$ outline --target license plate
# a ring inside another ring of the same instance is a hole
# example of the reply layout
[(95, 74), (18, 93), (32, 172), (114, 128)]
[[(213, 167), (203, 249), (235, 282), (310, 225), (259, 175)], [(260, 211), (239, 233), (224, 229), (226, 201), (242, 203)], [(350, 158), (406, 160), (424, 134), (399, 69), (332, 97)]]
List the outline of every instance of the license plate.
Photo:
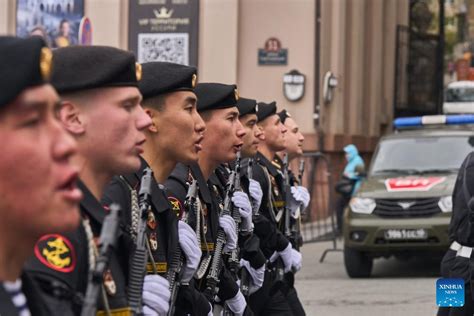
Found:
[(385, 230), (384, 235), (385, 239), (390, 240), (422, 240), (427, 239), (428, 235), (426, 229), (387, 229), (389, 230)]

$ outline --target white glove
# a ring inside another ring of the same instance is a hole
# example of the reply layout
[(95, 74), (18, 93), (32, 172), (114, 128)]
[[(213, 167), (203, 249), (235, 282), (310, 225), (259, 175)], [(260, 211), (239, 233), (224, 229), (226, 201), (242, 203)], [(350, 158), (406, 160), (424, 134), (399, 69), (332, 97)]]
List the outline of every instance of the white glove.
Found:
[(144, 305), (142, 311), (144, 316), (160, 316), (157, 312), (150, 308), (146, 305)]
[(285, 273), (290, 271), (292, 266), (293, 260), (292, 250), (292, 246), (290, 242), (287, 247), (282, 251), (278, 252), (274, 252), (272, 256), (270, 258), (270, 262), (272, 262), (276, 261), (279, 257), (283, 259), (282, 260), (284, 265), (284, 271)]
[(251, 231), (252, 229), (252, 207), (248, 196), (245, 192), (237, 191), (233, 193), (232, 197), (232, 201), (235, 207), (238, 207), (242, 222), (241, 223), (242, 230), (247, 231)]
[(295, 186), (291, 187), (291, 192), (292, 198), (289, 202), (289, 207), (293, 216), (295, 215), (297, 208), (301, 206), (302, 206), (304, 210), (309, 204), (310, 200), (310, 196), (308, 191), (305, 187), (299, 186)]
[(146, 275), (144, 279), (142, 298), (142, 301), (144, 305), (143, 310), (146, 311), (146, 315), (154, 315), (153, 312), (159, 315), (164, 315), (168, 313), (169, 307), (170, 295), (169, 286), (169, 282), (164, 278), (158, 275)]
[(208, 312), (207, 316), (213, 316), (213, 307), (211, 303), (209, 303), (210, 307), (210, 311)]
[(263, 191), (262, 191), (260, 183), (258, 181), (251, 179), (249, 179), (249, 191), (250, 195), (252, 198), (255, 209), (259, 209), (260, 207), (263, 195)]
[(291, 249), (292, 253), (292, 267), (294, 272), (295, 272), (299, 271), (302, 267), (302, 257), (301, 253), (294, 249)]
[(219, 223), (220, 227), (224, 230), (226, 237), (226, 243), (224, 247), (224, 252), (232, 251), (232, 250), (236, 249), (237, 245), (237, 238), (238, 238), (236, 230), (236, 225), (234, 219), (228, 215), (224, 215), (219, 217)]
[(239, 289), (236, 295), (232, 298), (225, 301), (229, 308), (234, 314), (235, 315), (243, 315), (244, 312), (247, 304), (245, 299), (243, 295)]
[(264, 280), (265, 268), (265, 264), (263, 264), (260, 268), (256, 269), (252, 268), (250, 264), (247, 260), (241, 258), (240, 262), (240, 266), (248, 271), (252, 279), (252, 281), (249, 287), (249, 293), (252, 294), (262, 287)]
[(183, 268), (181, 283), (189, 283), (199, 265), (202, 253), (200, 246), (197, 241), (197, 237), (193, 229), (187, 224), (182, 221), (178, 221), (179, 244), (186, 258), (186, 264)]

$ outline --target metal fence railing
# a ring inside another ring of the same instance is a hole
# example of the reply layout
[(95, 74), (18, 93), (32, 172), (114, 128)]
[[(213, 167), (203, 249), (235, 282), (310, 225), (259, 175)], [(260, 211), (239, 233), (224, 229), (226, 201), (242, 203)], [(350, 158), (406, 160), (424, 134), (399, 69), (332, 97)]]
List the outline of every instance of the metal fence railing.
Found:
[(328, 252), (341, 251), (337, 246), (336, 219), (335, 209), (332, 204), (334, 188), (332, 178), (331, 165), (327, 156), (320, 152), (304, 153), (303, 159), (305, 159), (306, 171), (303, 177), (303, 185), (307, 187), (311, 195), (311, 203), (302, 216), (301, 234), (305, 243), (328, 241), (332, 241), (332, 248), (325, 249), (319, 261), (323, 261)]

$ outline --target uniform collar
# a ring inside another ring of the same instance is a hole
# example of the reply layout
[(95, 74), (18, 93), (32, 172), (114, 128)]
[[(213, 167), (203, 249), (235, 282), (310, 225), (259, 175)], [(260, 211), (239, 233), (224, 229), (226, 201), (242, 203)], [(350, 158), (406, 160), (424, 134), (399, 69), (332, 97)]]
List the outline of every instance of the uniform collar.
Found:
[(198, 164), (193, 164), (189, 166), (191, 170), (191, 172), (193, 176), (197, 181), (199, 189), (199, 192), (201, 196), (205, 203), (210, 204), (212, 204), (212, 200), (210, 192), (208, 187), (201, 170)]
[(284, 163), (283, 162), (281, 158), (277, 155), (276, 154), (272, 162), (277, 168), (281, 170), (283, 166)]
[[(151, 182), (151, 193), (152, 203), (155, 210), (160, 213), (169, 209), (169, 203), (165, 193), (159, 186), (154, 177), (152, 177)], [(145, 160), (140, 156), (141, 164), (139, 170), (133, 173), (123, 176), (129, 183), (131, 187), (136, 189), (138, 194), (139, 189), (140, 181), (144, 171), (149, 166)]]
[(271, 175), (275, 177), (279, 175), (278, 169), (276, 167), (272, 162), (267, 159), (264, 155), (259, 152), (257, 152), (256, 158), (258, 162), (266, 168)]
[(87, 216), (95, 220), (97, 223), (102, 224), (106, 215), (107, 215), (105, 209), (100, 203), (93, 195), (84, 183), (80, 179), (77, 184), (79, 188), (83, 193), (84, 197), (80, 203), (81, 209)]

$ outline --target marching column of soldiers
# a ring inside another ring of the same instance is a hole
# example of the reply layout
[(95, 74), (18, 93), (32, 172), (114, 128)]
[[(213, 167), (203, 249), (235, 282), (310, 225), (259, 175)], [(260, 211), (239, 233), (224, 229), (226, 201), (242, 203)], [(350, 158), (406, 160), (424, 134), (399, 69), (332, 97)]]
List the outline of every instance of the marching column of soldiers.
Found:
[(290, 161), (301, 158), (303, 138), (296, 123), (287, 111), (277, 112), (277, 105), (240, 97), (236, 85), (219, 83), (197, 83), (197, 68), (165, 62), (137, 63), (133, 53), (107, 46), (75, 46), (49, 50), (42, 39), (0, 36), (0, 137), (4, 150), (0, 160), (0, 232), (0, 315), (306, 315), (294, 286), (295, 275), (302, 267), (300, 223), (301, 214), (310, 203), (310, 194), (301, 184), (303, 167), (296, 174), (289, 170)]

